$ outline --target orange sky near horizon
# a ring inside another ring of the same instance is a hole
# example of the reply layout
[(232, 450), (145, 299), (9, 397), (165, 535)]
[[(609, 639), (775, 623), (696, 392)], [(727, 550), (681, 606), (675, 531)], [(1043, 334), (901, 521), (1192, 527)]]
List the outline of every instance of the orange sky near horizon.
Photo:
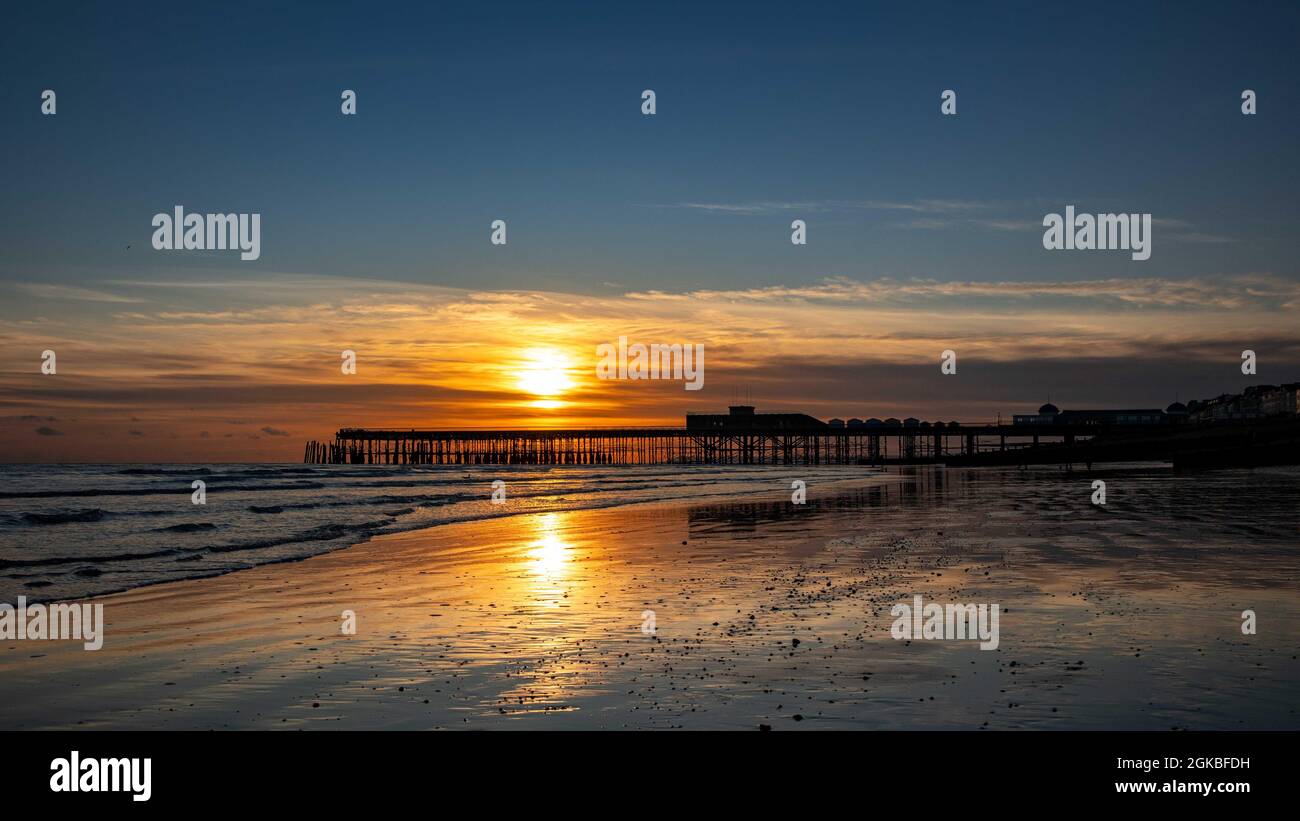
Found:
[[(1216, 392), (1236, 389), (1237, 352), (1253, 346), (1282, 382), (1299, 377), (1300, 347), (1293, 321), (1300, 285), (1271, 277), (1206, 280), (1125, 279), (1066, 283), (971, 283), (830, 279), (815, 286), (679, 293), (635, 292), (602, 296), (533, 292), (468, 291), (381, 281), (280, 275), (253, 283), (215, 278), (202, 283), (122, 282), (90, 289), (11, 283), (21, 299), (0, 317), (0, 447), (3, 461), (300, 461), (305, 441), (330, 439), (339, 427), (539, 428), (628, 425), (679, 425), (686, 410), (717, 410), (748, 394), (761, 409), (802, 411), (821, 416), (906, 416), (980, 421), (1027, 409), (1052, 392), (1055, 401), (1156, 402), (1165, 394), (1143, 387), (1168, 371), (1169, 392), (1189, 381), (1176, 368), (1199, 366)], [(704, 390), (688, 392), (681, 381), (604, 381), (596, 378), (596, 346), (624, 335), (632, 342), (706, 345)], [(941, 376), (938, 357), (947, 348), (958, 353), (958, 375)], [(56, 351), (57, 374), (40, 373), (42, 350)], [(341, 373), (343, 350), (356, 351), (357, 373)], [(1097, 372), (1115, 382), (1113, 398), (1098, 392)], [(1071, 372), (1080, 361), (1094, 369)]]

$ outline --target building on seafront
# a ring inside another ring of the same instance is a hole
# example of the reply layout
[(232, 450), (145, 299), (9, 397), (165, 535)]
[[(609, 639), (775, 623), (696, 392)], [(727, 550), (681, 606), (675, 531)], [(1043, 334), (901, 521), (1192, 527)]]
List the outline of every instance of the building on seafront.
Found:
[(1212, 399), (1191, 401), (1188, 405), (1189, 416), (1193, 422), (1208, 422), (1246, 420), (1297, 415), (1300, 404), (1300, 383), (1288, 383), (1280, 385), (1252, 385), (1239, 394), (1223, 394)]
[(1280, 385), (1261, 385), (1248, 387), (1240, 394), (1224, 394), (1208, 400), (1194, 400), (1186, 404), (1176, 401), (1163, 410), (1157, 408), (1129, 409), (1063, 410), (1049, 402), (1041, 406), (1035, 414), (1013, 414), (1013, 424), (1018, 426), (1085, 425), (1153, 425), (1250, 420), (1297, 415), (1300, 404), (1300, 382)]

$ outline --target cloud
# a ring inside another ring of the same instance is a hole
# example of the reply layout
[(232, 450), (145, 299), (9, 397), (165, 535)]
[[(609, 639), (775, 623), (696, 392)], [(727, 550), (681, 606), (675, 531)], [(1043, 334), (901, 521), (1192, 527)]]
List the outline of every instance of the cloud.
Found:
[(1220, 235), (1198, 232), (1185, 232), (1166, 235), (1163, 239), (1173, 242), (1202, 244), (1207, 243), (1215, 244), (1222, 243), (1233, 243), (1237, 241), (1236, 239)]
[(878, 307), (924, 307), (951, 306), (954, 317), (970, 312), (977, 300), (994, 300), (996, 305), (980, 305), (980, 311), (1022, 311), (1040, 305), (1068, 301), (1081, 311), (1099, 312), (1121, 307), (1175, 309), (1207, 311), (1289, 309), (1300, 306), (1300, 282), (1266, 275), (1242, 275), (1226, 277), (1174, 279), (1164, 278), (1112, 278), (1068, 281), (952, 281), (918, 278), (903, 280), (884, 278), (864, 281), (843, 277), (827, 278), (818, 283), (804, 286), (777, 286), (732, 290), (699, 290), (676, 295), (655, 291), (628, 293), (627, 298), (642, 301), (676, 300), (777, 303), (786, 302), (834, 303)]
[(63, 435), (62, 432), (47, 426), (38, 427), (35, 432), (39, 435), (44, 436), (59, 436)]
[[(900, 218), (883, 224), (888, 228), (921, 231), (943, 231), (961, 229), (979, 229), (998, 232), (1034, 232), (1043, 230), (1043, 208), (1050, 212), (1055, 209), (1042, 201), (1008, 203), (1004, 202), (945, 199), (918, 199), (909, 201), (869, 200), (816, 200), (794, 201), (766, 200), (735, 202), (682, 202), (652, 207), (693, 210), (725, 215), (748, 216), (791, 215), (829, 213), (878, 212), (898, 214)], [(1156, 240), (1187, 244), (1233, 243), (1233, 238), (1195, 229), (1193, 224), (1182, 218), (1152, 218), (1153, 227), (1160, 229)]]
[(1005, 232), (1025, 232), (1042, 230), (1041, 221), (1029, 220), (974, 218), (925, 217), (899, 222), (891, 223), (891, 227), (919, 230), (946, 230), (963, 227), (974, 227)]
[(14, 283), (13, 287), (18, 290), (40, 299), (65, 300), (111, 303), (138, 303), (142, 300), (106, 292), (72, 286), (34, 283)]
[(681, 202), (653, 207), (683, 209), (738, 215), (761, 215), (796, 211), (807, 213), (842, 211), (898, 211), (931, 214), (961, 213), (981, 210), (991, 207), (990, 203), (971, 201), (935, 199), (923, 199), (906, 202), (872, 200), (754, 201), (733, 203), (711, 202)]
[[(333, 278), (303, 290), (273, 287), (235, 308), (221, 300), (213, 311), (169, 306), (124, 316), (103, 305), (100, 318), (52, 319), (36, 327), (0, 319), (0, 414), (76, 420), (76, 429), (60, 440), (33, 441), (26, 425), (0, 426), (0, 451), (17, 460), (137, 458), (131, 417), (146, 418), (162, 459), (297, 459), (305, 439), (329, 439), (339, 427), (571, 426), (676, 423), (685, 409), (725, 406), (729, 391), (750, 386), (764, 406), (824, 410), (833, 415), (909, 415), (982, 418), (1021, 407), (1050, 383), (1053, 396), (1073, 385), (1082, 397), (1100, 379), (1110, 399), (1141, 404), (1180, 391), (1184, 399), (1236, 388), (1240, 351), (1250, 346), (1270, 363), (1269, 382), (1300, 379), (1300, 337), (1294, 322), (1300, 291), (1295, 278), (1261, 273), (1211, 277), (1098, 277), (1065, 281), (1004, 277), (989, 281), (841, 276), (756, 288), (578, 294), (537, 291), (483, 291)], [(686, 393), (679, 383), (611, 382), (594, 378), (595, 346), (623, 336), (635, 341), (706, 344), (706, 390)], [(573, 386), (560, 407), (541, 414), (517, 385), (521, 350), (557, 348), (570, 359)], [(37, 373), (24, 351), (39, 350), (52, 338), (61, 339), (60, 357), (78, 365), (55, 379)], [(963, 379), (934, 384), (940, 351), (957, 350)], [(359, 353), (358, 374), (341, 376), (338, 353), (346, 347)], [(293, 418), (294, 431), (254, 423), (257, 418)]]

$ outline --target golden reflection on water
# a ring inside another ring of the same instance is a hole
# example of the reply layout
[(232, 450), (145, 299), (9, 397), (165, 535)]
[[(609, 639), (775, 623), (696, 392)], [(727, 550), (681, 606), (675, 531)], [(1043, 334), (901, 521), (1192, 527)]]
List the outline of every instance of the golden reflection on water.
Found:
[(574, 550), (573, 546), (562, 537), (560, 530), (561, 517), (559, 513), (544, 513), (536, 517), (536, 539), (532, 541), (526, 554), (530, 560), (528, 568), (535, 575), (559, 581), (568, 575)]
[[(608, 624), (599, 611), (609, 592), (610, 578), (593, 574), (591, 541), (583, 535), (587, 515), (581, 511), (539, 513), (516, 521), (529, 529), (517, 535), (515, 559), (509, 571), (512, 603), (509, 613), (517, 628), (493, 633), (491, 641), (509, 643), (519, 664), (510, 668), (509, 686), (500, 691), (495, 700), (482, 703), (486, 715), (497, 715), (504, 704), (514, 716), (536, 711), (573, 709), (573, 698), (604, 682), (603, 670), (583, 660), (582, 645), (607, 635)], [(494, 664), (501, 658), (495, 650), (490, 657)]]

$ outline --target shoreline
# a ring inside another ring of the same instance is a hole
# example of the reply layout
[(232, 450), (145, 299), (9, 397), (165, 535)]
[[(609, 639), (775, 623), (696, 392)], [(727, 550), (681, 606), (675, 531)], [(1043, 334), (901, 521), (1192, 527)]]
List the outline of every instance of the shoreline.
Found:
[[(806, 508), (776, 499), (687, 500), (509, 516), (379, 536), (346, 549), (217, 576), (164, 583), (102, 597), (107, 625), (103, 650), (86, 652), (75, 642), (0, 641), (0, 668), (9, 707), (0, 723), (4, 728), (164, 728), (181, 729), (542, 727), (567, 729), (645, 727), (754, 729), (867, 728), (1300, 728), (1292, 697), (1300, 689), (1295, 602), (1285, 586), (1296, 562), (1268, 568), (1207, 542), (1197, 564), (1155, 542), (1166, 528), (1151, 528), (1142, 562), (1131, 561), (1133, 523), (1124, 512), (1089, 513), (1092, 532), (1077, 536), (1077, 514), (1059, 515), (1050, 508), (1066, 478), (1028, 476), (1020, 499), (991, 484), (992, 474), (930, 473), (811, 497)], [(890, 637), (890, 606), (919, 594), (927, 601), (1001, 602), (1002, 644), (989, 652), (965, 642), (897, 641)], [(1257, 642), (1232, 636), (1242, 594), (1273, 623)], [(356, 635), (341, 633), (343, 610), (356, 613)], [(646, 610), (655, 615), (655, 635), (642, 632)]]
[[(496, 513), (478, 513), (381, 532), (357, 532), (355, 540), (316, 552), (263, 560), (246, 567), (237, 567), (196, 573), (180, 579), (162, 578), (152, 581), (98, 591), (91, 595), (44, 598), (39, 587), (19, 593), (30, 603), (50, 604), (76, 602), (91, 602), (100, 598), (177, 581), (208, 579), (267, 566), (296, 563), (318, 556), (353, 548), (376, 538), (435, 530), (441, 527), (544, 513), (558, 513), (573, 510), (607, 510), (641, 505), (674, 504), (692, 504), (742, 498), (775, 499), (788, 495), (788, 491), (772, 489), (755, 491), (707, 493), (687, 500), (681, 497), (641, 499), (584, 504), (570, 507), (559, 506), (506, 510)], [(823, 489), (857, 485), (874, 480), (902, 480), (902, 473), (865, 467), (860, 475), (842, 477), (818, 483)], [(584, 495), (592, 491), (568, 490), (557, 496), (561, 502), (568, 495)], [(541, 494), (527, 497), (515, 496), (506, 503), (512, 507), (521, 499), (546, 498)], [(194, 561), (202, 558), (208, 550), (175, 561)], [(399, 470), (410, 469), (397, 466), (365, 466), (374, 469), (395, 468)], [(571, 466), (555, 466), (558, 471)]]

